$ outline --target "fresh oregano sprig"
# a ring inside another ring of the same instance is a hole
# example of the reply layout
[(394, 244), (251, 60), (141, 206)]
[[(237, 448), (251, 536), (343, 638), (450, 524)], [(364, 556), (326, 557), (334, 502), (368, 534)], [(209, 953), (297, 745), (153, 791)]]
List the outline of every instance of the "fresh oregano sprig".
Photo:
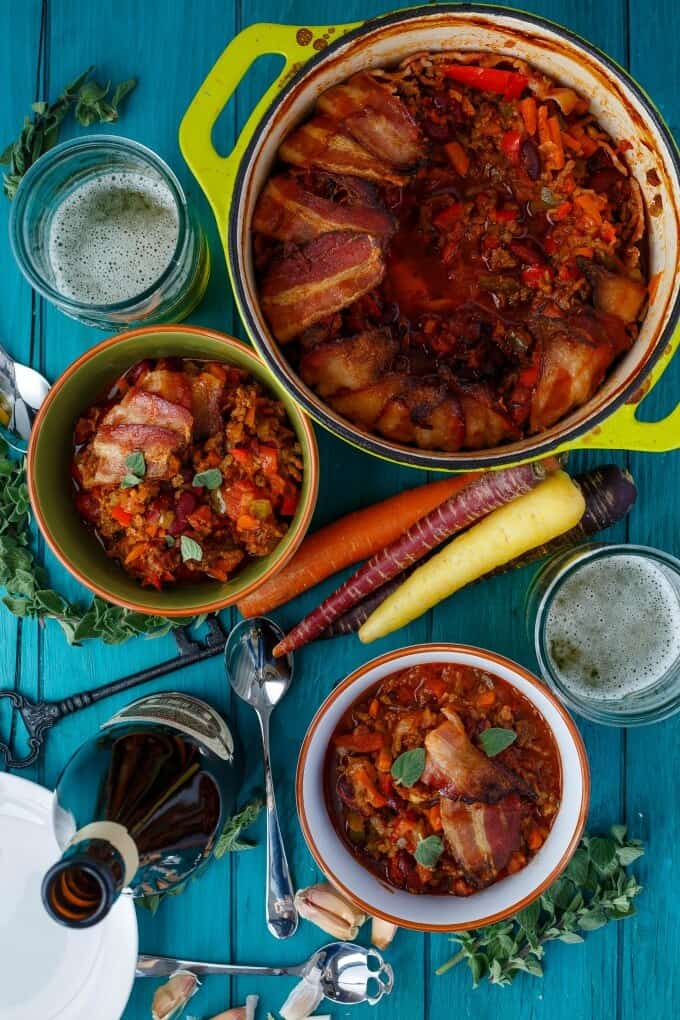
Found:
[(109, 644), (119, 644), (135, 636), (162, 637), (181, 624), (199, 624), (205, 618), (199, 617), (188, 620), (175, 620), (143, 614), (112, 605), (95, 596), (86, 608), (76, 604), (48, 586), (47, 572), (37, 561), (31, 546), (30, 511), (24, 461), (9, 458), (6, 444), (0, 439), (0, 585), (7, 590), (2, 602), (16, 616), (24, 618), (56, 619), (71, 645), (90, 638), (98, 638)]
[(9, 171), (3, 175), (3, 191), (10, 201), (14, 196), (22, 177), (33, 163), (58, 142), (60, 126), (69, 111), (73, 110), (75, 118), (81, 126), (88, 127), (97, 122), (111, 122), (118, 119), (120, 102), (135, 88), (136, 80), (130, 79), (119, 84), (115, 89), (111, 99), (107, 99), (112, 83), (102, 85), (89, 77), (95, 68), (91, 66), (65, 87), (55, 102), (49, 104), (43, 101), (32, 104), (30, 115), (25, 117), (23, 126), (18, 138), (7, 146), (0, 156), (0, 164), (9, 165)]
[(543, 976), (542, 961), (547, 943), (557, 940), (567, 943), (584, 942), (583, 934), (601, 927), (610, 921), (624, 919), (635, 914), (634, 900), (643, 889), (635, 877), (624, 870), (644, 852), (641, 841), (626, 838), (626, 825), (614, 825), (609, 836), (584, 836), (565, 872), (540, 898), (513, 917), (485, 928), (462, 933), (453, 937), (461, 949), (436, 970), (439, 976), (461, 962), (467, 962), (475, 988), (485, 977), (493, 984), (508, 985), (522, 972), (538, 977)]
[(135, 904), (155, 914), (164, 898), (178, 895), (185, 891), (190, 882), (200, 878), (205, 868), (213, 857), (219, 859), (229, 852), (237, 852), (254, 848), (254, 844), (241, 838), (241, 833), (255, 822), (263, 806), (262, 798), (255, 798), (246, 805), (226, 822), (220, 835), (217, 840), (211, 857), (195, 871), (189, 879), (165, 893), (158, 893), (140, 897), (135, 899)]

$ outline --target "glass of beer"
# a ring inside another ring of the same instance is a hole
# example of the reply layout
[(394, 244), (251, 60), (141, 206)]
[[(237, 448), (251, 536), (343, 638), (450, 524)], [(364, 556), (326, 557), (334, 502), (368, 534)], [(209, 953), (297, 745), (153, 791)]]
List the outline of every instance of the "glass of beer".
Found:
[(525, 613), (530, 636), (533, 640), (541, 674), (553, 691), (575, 712), (591, 720), (609, 725), (630, 726), (658, 721), (673, 715), (680, 707), (680, 561), (661, 550), (635, 545), (594, 543), (581, 545), (555, 555), (542, 566), (529, 588)]

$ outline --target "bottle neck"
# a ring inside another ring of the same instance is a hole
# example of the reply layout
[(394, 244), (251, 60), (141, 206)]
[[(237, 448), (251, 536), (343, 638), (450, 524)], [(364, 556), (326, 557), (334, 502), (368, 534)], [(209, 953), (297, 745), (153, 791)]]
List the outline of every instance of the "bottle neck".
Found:
[(73, 841), (65, 850), (60, 860), (50, 868), (43, 879), (42, 890), (42, 899), (47, 912), (59, 923), (72, 928), (85, 928), (96, 924), (106, 916), (117, 899), (126, 883), (126, 864), (121, 850), (106, 838), (90, 837), (79, 839), (77, 833)]

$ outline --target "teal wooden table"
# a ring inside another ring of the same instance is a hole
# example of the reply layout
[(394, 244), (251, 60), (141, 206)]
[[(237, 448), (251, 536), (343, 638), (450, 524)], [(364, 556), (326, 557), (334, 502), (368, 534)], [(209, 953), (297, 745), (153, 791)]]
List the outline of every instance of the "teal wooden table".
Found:
[[(454, 1016), (490, 1020), (499, 1016), (559, 1020), (608, 1017), (626, 1020), (677, 1015), (680, 989), (676, 960), (680, 949), (680, 916), (677, 879), (680, 808), (676, 782), (680, 767), (680, 719), (628, 732), (581, 724), (594, 776), (589, 827), (594, 830), (622, 820), (647, 843), (648, 854), (635, 866), (645, 886), (636, 918), (591, 934), (583, 946), (550, 945), (543, 981), (522, 975), (510, 990), (485, 986), (472, 992), (468, 970), (459, 968), (438, 979), (433, 971), (452, 951), (447, 937), (400, 933), (389, 955), (397, 976), (396, 992), (375, 1011), (384, 1020), (420, 1020)], [(390, 0), (192, 0), (116, 0), (115, 4), (77, 0), (5, 0), (0, 6), (0, 66), (4, 69), (0, 116), (0, 143), (13, 139), (32, 100), (53, 97), (84, 68), (95, 63), (102, 79), (140, 78), (116, 131), (148, 144), (173, 166), (204, 219), (213, 251), (214, 268), (208, 294), (191, 321), (242, 336), (226, 279), (224, 262), (209, 211), (178, 150), (177, 131), (180, 118), (207, 72), (234, 33), (254, 21), (333, 23), (353, 21), (391, 8)], [(218, 960), (280, 963), (301, 960), (325, 940), (322, 932), (305, 923), (294, 938), (282, 944), (269, 937), (264, 924), (263, 827), (253, 829), (258, 848), (216, 863), (185, 894), (162, 904), (156, 916), (139, 915), (142, 950)], [(592, 41), (626, 66), (654, 98), (677, 137), (680, 127), (678, 34), (680, 10), (675, 0), (523, 0), (521, 6), (561, 22)], [(30, 697), (57, 698), (172, 656), (173, 640), (136, 641), (114, 648), (92, 643), (69, 649), (58, 626), (18, 622), (3, 609), (0, 613), (0, 685), (18, 688)], [(275, 717), (273, 765), (278, 778), (283, 829), (298, 886), (314, 883), (318, 875), (300, 834), (294, 809), (293, 776), (299, 742), (317, 705), (339, 679), (373, 653), (347, 638), (307, 649), (297, 656), (295, 684)], [(375, 653), (415, 641), (452, 640), (487, 646), (535, 668), (534, 656), (524, 632), (523, 604), (531, 567), (460, 594), (398, 635), (375, 645)], [(66, 318), (32, 294), (3, 243), (0, 247), (0, 338), (14, 353), (54, 377), (101, 335)], [(316, 525), (420, 481), (420, 474), (366, 457), (319, 430), (322, 471)], [(650, 544), (680, 555), (680, 453), (661, 456), (619, 454), (639, 482), (639, 503), (628, 520), (608, 533), (608, 538)], [(292, 983), (284, 979), (252, 980), (209, 978), (188, 1012), (207, 1018), (255, 991), (262, 996), (261, 1018), (281, 1004)], [(46, 753), (29, 777), (49, 786), (76, 745), (118, 706), (116, 698), (61, 724), (49, 737)], [(218, 659), (175, 675), (171, 684), (205, 698), (232, 717), (249, 747), (256, 748), (252, 718), (231, 700)], [(276, 69), (274, 58), (262, 58), (251, 70), (219, 122), (219, 143), (225, 150)], [(671, 409), (680, 380), (678, 358), (642, 412), (652, 419)], [(126, 1020), (147, 1020), (153, 985), (139, 981), (125, 1013)], [(319, 598), (318, 590), (277, 614), (284, 626), (293, 622)], [(47, 554), (52, 582), (73, 597), (86, 597)], [(6, 233), (7, 201), (0, 197), (1, 229)], [(257, 783), (259, 760), (253, 751), (249, 773)], [(351, 1017), (369, 1017), (369, 1007), (357, 1007)], [(146, 689), (169, 689), (162, 680)], [(574, 458), (592, 465), (598, 457)]]

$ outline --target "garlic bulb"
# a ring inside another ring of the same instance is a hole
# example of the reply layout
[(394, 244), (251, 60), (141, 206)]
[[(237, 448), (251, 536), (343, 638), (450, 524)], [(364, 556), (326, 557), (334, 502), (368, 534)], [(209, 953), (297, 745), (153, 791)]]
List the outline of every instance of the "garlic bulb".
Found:
[(383, 949), (387, 948), (393, 940), (398, 929), (397, 925), (378, 918), (372, 918), (371, 935), (371, 943), (378, 948)]
[(187, 1003), (200, 987), (200, 983), (195, 975), (187, 971), (179, 970), (172, 975), (166, 983), (157, 989), (153, 997), (151, 1015), (153, 1020), (175, 1020), (180, 1017)]
[(279, 1011), (283, 1020), (305, 1020), (312, 1014), (323, 998), (323, 994), (321, 986), (321, 971), (316, 967), (296, 985)]
[(349, 901), (328, 883), (321, 883), (298, 891), (295, 897), (295, 905), (300, 916), (312, 922), (329, 934), (340, 940), (353, 940), (357, 936), (359, 929), (366, 920), (366, 915)]

